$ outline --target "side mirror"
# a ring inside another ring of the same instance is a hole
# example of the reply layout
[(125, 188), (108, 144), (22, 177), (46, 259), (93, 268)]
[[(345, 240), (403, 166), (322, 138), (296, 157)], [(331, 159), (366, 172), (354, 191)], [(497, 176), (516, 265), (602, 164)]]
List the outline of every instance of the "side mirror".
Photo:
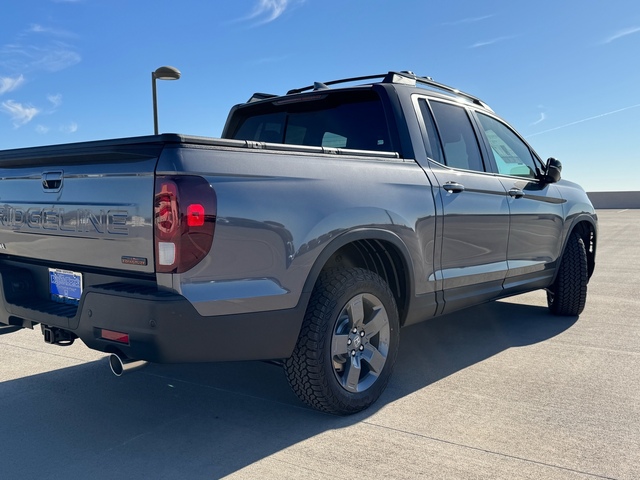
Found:
[(542, 179), (545, 183), (554, 183), (558, 182), (561, 178), (562, 163), (558, 160), (552, 157), (547, 160)]

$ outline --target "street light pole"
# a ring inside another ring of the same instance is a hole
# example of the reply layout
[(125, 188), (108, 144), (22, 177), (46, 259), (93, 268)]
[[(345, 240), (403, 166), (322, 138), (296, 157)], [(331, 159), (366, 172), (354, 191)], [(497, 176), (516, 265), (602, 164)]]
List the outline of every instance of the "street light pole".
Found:
[(181, 77), (181, 72), (175, 68), (170, 66), (164, 66), (160, 67), (151, 73), (152, 77), (152, 93), (153, 103), (154, 125), (154, 134), (158, 136), (158, 121), (157, 102), (156, 81), (157, 79), (164, 80), (177, 80)]

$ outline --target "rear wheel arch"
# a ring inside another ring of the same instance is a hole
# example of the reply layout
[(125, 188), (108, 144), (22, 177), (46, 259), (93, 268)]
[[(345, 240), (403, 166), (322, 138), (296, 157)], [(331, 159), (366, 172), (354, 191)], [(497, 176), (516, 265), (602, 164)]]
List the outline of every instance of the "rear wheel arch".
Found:
[(414, 291), (414, 278), (410, 253), (404, 242), (396, 235), (388, 231), (361, 229), (338, 237), (327, 246), (316, 260), (306, 280), (303, 292), (310, 293), (313, 289), (322, 272), (329, 269), (342, 268), (361, 268), (371, 271), (381, 277), (388, 285), (393, 295), (397, 305), (401, 325), (403, 324), (409, 307), (410, 293)]

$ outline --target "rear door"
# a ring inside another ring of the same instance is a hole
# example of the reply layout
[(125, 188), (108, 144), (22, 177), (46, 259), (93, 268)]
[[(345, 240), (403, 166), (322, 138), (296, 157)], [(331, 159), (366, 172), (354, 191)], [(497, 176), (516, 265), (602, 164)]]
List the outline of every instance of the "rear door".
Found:
[(449, 102), (429, 100), (421, 97), (418, 101), (418, 109), (423, 121), (429, 147), (429, 168), (437, 183), (435, 198), (442, 210), (440, 227), (442, 232), (436, 252), (436, 279), (441, 283), (444, 299), (444, 312), (452, 311), (493, 297), (500, 293), (507, 271), (507, 249), (509, 230), (509, 208), (506, 191), (502, 183), (485, 165), (478, 140), (466, 108)]

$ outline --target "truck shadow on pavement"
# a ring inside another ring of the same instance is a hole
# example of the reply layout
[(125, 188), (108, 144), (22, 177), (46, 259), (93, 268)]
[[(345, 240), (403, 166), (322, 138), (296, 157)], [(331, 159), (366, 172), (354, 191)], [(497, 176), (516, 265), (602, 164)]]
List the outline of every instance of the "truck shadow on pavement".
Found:
[(402, 331), (401, 344), (398, 360), (391, 383), (398, 396), (404, 396), (449, 376), (470, 366), (483, 361), (509, 348), (530, 345), (550, 339), (568, 329), (577, 321), (579, 317), (560, 317), (550, 314), (546, 307), (500, 302), (493, 302), (451, 314), (437, 317), (425, 323), (408, 327)]
[[(495, 302), (405, 328), (401, 334), (401, 347), (395, 371), (387, 390), (376, 404), (366, 411), (350, 417), (337, 417), (320, 413), (303, 406), (291, 392), (281, 369), (276, 365), (258, 362), (197, 365), (154, 365), (117, 379), (110, 374), (106, 359), (73, 367), (0, 383), (0, 443), (3, 447), (3, 479), (36, 478), (92, 479), (121, 478), (220, 478), (239, 471), (288, 448), (326, 432), (350, 426), (374, 416), (383, 407), (392, 409), (394, 402), (453, 374), (510, 348), (545, 341), (571, 327), (577, 319), (553, 317), (542, 307)], [(333, 445), (337, 459), (345, 454), (346, 444)]]

